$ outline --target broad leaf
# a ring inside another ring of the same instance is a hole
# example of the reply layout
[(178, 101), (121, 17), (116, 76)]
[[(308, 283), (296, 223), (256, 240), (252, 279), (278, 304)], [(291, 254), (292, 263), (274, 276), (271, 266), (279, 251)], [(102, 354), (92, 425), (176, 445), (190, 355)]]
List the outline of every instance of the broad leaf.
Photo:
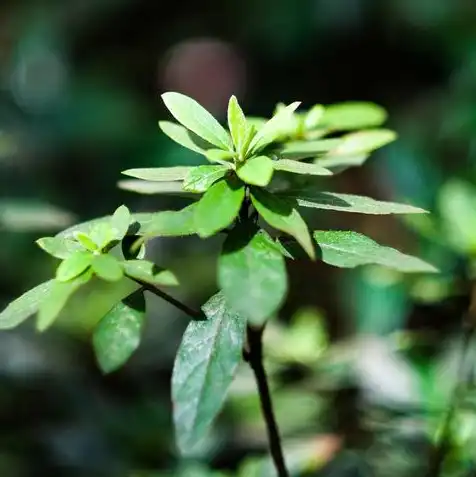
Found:
[(189, 452), (203, 439), (221, 408), (242, 357), (246, 319), (230, 310), (222, 293), (217, 293), (202, 307), (207, 320), (203, 321), (191, 321), (187, 328), (177, 354), (172, 375), (172, 393), (174, 420), (178, 446), (183, 453)]
[(101, 251), (105, 248), (112, 242), (116, 241), (115, 231), (112, 226), (110, 221), (106, 222), (102, 222), (98, 223), (92, 227), (88, 234), (90, 238), (97, 246), (97, 250)]
[(127, 276), (145, 283), (153, 285), (171, 286), (175, 286), (179, 284), (176, 276), (169, 270), (162, 269), (158, 267), (152, 262), (144, 260), (129, 260), (123, 263), (124, 272)]
[(83, 247), (77, 242), (71, 239), (55, 237), (45, 237), (37, 240), (36, 243), (46, 252), (54, 257), (61, 259), (65, 259), (77, 251), (83, 250)]
[(323, 116), (324, 116), (325, 110), (324, 106), (317, 104), (310, 109), (305, 116), (304, 121), (304, 126), (306, 130), (311, 130), (317, 128), (321, 124)]
[(159, 121), (159, 128), (171, 139), (180, 145), (199, 154), (205, 154), (206, 150), (212, 148), (212, 144), (205, 142), (188, 130), (182, 126), (168, 121)]
[(295, 201), (278, 198), (265, 190), (253, 188), (251, 195), (252, 203), (260, 215), (269, 225), (290, 235), (294, 236), (311, 258), (315, 259), (315, 249), (307, 226), (295, 206)]
[(162, 98), (166, 106), (175, 118), (178, 121), (187, 128), (210, 143), (222, 149), (232, 149), (232, 144), (230, 136), (227, 132), (213, 116), (196, 101), (182, 94), (173, 92), (163, 93)]
[(235, 228), (228, 236), (219, 260), (218, 273), (219, 284), (230, 306), (239, 313), (247, 318), (252, 324), (261, 325), (275, 314), (283, 302), (287, 292), (287, 276), (284, 258), (279, 252), (271, 239), (265, 231), (246, 230), (245, 228)]
[(56, 274), (56, 279), (61, 282), (66, 282), (73, 279), (83, 273), (87, 269), (89, 268), (93, 260), (94, 256), (91, 252), (85, 251), (78, 251), (64, 260), (57, 269)]
[(317, 164), (299, 162), (294, 160), (286, 159), (282, 159), (273, 162), (274, 169), (277, 170), (294, 173), (296, 174), (311, 175), (327, 176), (332, 175), (331, 171)]
[(131, 222), (131, 215), (129, 209), (124, 205), (117, 208), (112, 217), (111, 222), (111, 226), (113, 230), (114, 235), (117, 240), (122, 240), (127, 233)]
[(225, 166), (213, 166), (205, 165), (192, 168), (185, 178), (182, 186), (184, 190), (196, 193), (203, 193), (215, 182), (223, 177), (230, 169)]
[(240, 166), (236, 170), (238, 177), (246, 183), (249, 184), (264, 187), (270, 183), (273, 173), (273, 161), (269, 158), (265, 156), (254, 156), (247, 160)]
[(278, 154), (280, 158), (297, 160), (302, 159), (311, 158), (320, 154), (335, 150), (342, 143), (342, 139), (335, 139), (326, 139), (311, 141), (304, 141), (290, 142), (285, 144)]
[(219, 149), (211, 149), (207, 151), (206, 152), (206, 157), (210, 162), (214, 162), (230, 166), (227, 163), (235, 157), (235, 153), (231, 151), (227, 151)]
[(203, 238), (209, 237), (232, 224), (239, 212), (245, 193), (244, 185), (231, 178), (227, 180), (223, 179), (211, 186), (196, 205), (194, 216), (195, 222), (195, 228), (198, 235)]
[(98, 277), (104, 280), (112, 282), (120, 280), (123, 276), (123, 270), (121, 265), (117, 259), (113, 256), (108, 254), (103, 254), (95, 256), (92, 262), (92, 269)]
[(48, 293), (44, 298), (39, 307), (37, 318), (37, 327), (38, 331), (43, 331), (50, 327), (63, 309), (69, 299), (81, 286), (85, 284), (91, 279), (92, 275), (90, 271), (87, 272), (80, 275), (67, 282), (63, 282), (56, 280), (54, 280)]
[(297, 109), (301, 102), (295, 102), (290, 105), (280, 110), (280, 112), (275, 115), (265, 124), (258, 131), (251, 142), (249, 149), (250, 153), (254, 154), (258, 152), (268, 145), (275, 141), (278, 136), (281, 132), (283, 125), (287, 124), (293, 112)]
[(249, 127), (247, 123), (246, 118), (235, 96), (231, 96), (228, 106), (228, 126), (235, 146), (235, 150), (243, 157), (246, 151), (242, 150), (245, 143), (248, 135), (248, 129)]
[(79, 232), (75, 234), (75, 236), (76, 240), (81, 244), (83, 248), (90, 251), (94, 251), (98, 250), (98, 245), (87, 235), (81, 232)]
[(109, 373), (114, 371), (124, 365), (139, 346), (141, 338), (145, 315), (145, 303), (143, 292), (139, 290), (115, 305), (101, 320), (95, 329), (93, 337), (93, 344), (98, 364), (101, 369), (104, 373)]
[(13, 301), (0, 313), (0, 330), (4, 330), (11, 329), (19, 325), (28, 318), (37, 312), (41, 304), (49, 294), (56, 280), (49, 280), (29, 290)]
[(377, 127), (383, 124), (387, 118), (387, 113), (383, 108), (373, 103), (363, 102), (345, 102), (332, 105), (326, 107), (322, 120), (322, 125), (327, 128), (334, 130), (347, 130)]
[(285, 197), (295, 199), (299, 206), (337, 211), (375, 215), (400, 214), (405, 214), (426, 213), (428, 212), (420, 208), (409, 205), (376, 200), (369, 197), (347, 194), (342, 194), (309, 190), (284, 191), (281, 195)]
[(377, 129), (373, 130), (366, 130), (348, 134), (342, 137), (339, 144), (331, 151), (332, 154), (351, 155), (371, 152), (384, 146), (396, 140), (397, 136), (395, 132), (387, 129)]
[(122, 180), (117, 182), (118, 188), (127, 191), (146, 195), (163, 194), (169, 194), (185, 196), (190, 196), (191, 194), (183, 191), (181, 182), (156, 182), (140, 180)]
[(154, 236), (182, 236), (196, 234), (195, 221), (195, 210), (198, 204), (194, 203), (178, 211), (163, 211), (151, 214), (147, 214), (147, 218), (139, 219), (140, 227), (138, 234), (149, 237)]
[(379, 245), (378, 243), (362, 234), (350, 231), (314, 231), (314, 238), (321, 250), (321, 257), (324, 262), (338, 267), (353, 268), (362, 265), (368, 265), (372, 264), (385, 266), (402, 272), (411, 273), (427, 272), (434, 273), (438, 271), (435, 267), (416, 257), (404, 254), (395, 249), (388, 247)]
[(185, 166), (178, 166), (174, 167), (166, 167), (129, 169), (122, 172), (124, 175), (153, 182), (163, 182), (183, 180), (193, 167)]
[(325, 168), (329, 170), (334, 174), (337, 174), (346, 170), (351, 167), (355, 167), (363, 165), (370, 155), (366, 154), (358, 154), (356, 155), (345, 155), (325, 156), (318, 158), (314, 160), (314, 164), (318, 165)]

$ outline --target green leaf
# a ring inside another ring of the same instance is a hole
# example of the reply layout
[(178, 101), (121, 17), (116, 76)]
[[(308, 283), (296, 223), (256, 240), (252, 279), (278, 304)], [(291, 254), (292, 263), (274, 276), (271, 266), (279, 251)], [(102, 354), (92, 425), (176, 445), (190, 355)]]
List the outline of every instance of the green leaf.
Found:
[(337, 174), (346, 170), (351, 167), (355, 167), (363, 165), (370, 155), (366, 154), (358, 154), (356, 155), (349, 155), (325, 156), (318, 158), (314, 160), (314, 164), (318, 165), (325, 168), (329, 170), (334, 174)]
[(214, 162), (229, 166), (228, 161), (232, 160), (235, 156), (235, 153), (231, 151), (226, 151), (219, 149), (211, 149), (207, 151), (206, 152), (206, 157), (210, 162)]
[(238, 177), (246, 183), (249, 184), (264, 187), (270, 183), (273, 173), (273, 161), (269, 158), (265, 156), (254, 156), (247, 160), (240, 166), (236, 170)]
[(221, 180), (212, 185), (196, 205), (194, 216), (195, 222), (195, 228), (198, 235), (203, 238), (209, 237), (232, 224), (239, 212), (245, 193), (244, 185), (231, 178)]
[(121, 245), (121, 250), (124, 257), (127, 260), (144, 259), (146, 252), (146, 247), (144, 243), (144, 238), (138, 235), (128, 235), (122, 240)]
[(304, 122), (304, 126), (306, 130), (311, 130), (317, 128), (321, 124), (325, 111), (324, 105), (317, 104), (310, 109), (305, 116)]
[(28, 318), (37, 312), (41, 304), (49, 294), (56, 280), (49, 280), (29, 290), (13, 301), (0, 313), (0, 330), (6, 330), (14, 328), (19, 325)]
[(247, 123), (246, 118), (235, 96), (231, 96), (228, 106), (228, 126), (235, 146), (235, 150), (243, 157), (246, 152), (242, 149), (247, 139), (249, 132), (249, 127)]
[(159, 128), (171, 139), (180, 145), (197, 153), (204, 155), (207, 149), (210, 149), (213, 145), (204, 141), (182, 126), (172, 122), (166, 121), (159, 121)]
[(115, 241), (115, 234), (110, 221), (106, 222), (100, 222), (93, 226), (89, 232), (89, 236), (92, 241), (97, 245), (97, 249), (101, 251), (108, 246), (111, 242)]
[(230, 310), (222, 293), (217, 293), (204, 305), (203, 311), (208, 320), (190, 322), (185, 332), (175, 360), (172, 377), (172, 398), (177, 441), (180, 450), (184, 453), (191, 451), (201, 441), (208, 431), (214, 419), (220, 411), (241, 359), (246, 320)]
[(85, 249), (90, 251), (94, 251), (98, 250), (98, 245), (87, 235), (81, 232), (79, 232), (75, 234), (75, 238)]
[(203, 193), (214, 183), (218, 180), (224, 177), (224, 176), (230, 169), (224, 166), (214, 166), (204, 165), (192, 168), (185, 178), (182, 186), (184, 190), (196, 193)]
[(54, 257), (61, 259), (65, 259), (77, 251), (83, 250), (83, 248), (80, 244), (73, 240), (65, 238), (53, 237), (44, 237), (37, 240), (36, 243), (46, 252)]
[(161, 95), (166, 106), (175, 118), (178, 121), (187, 128), (205, 140), (221, 149), (232, 150), (232, 144), (230, 136), (226, 131), (214, 117), (196, 101), (182, 94), (173, 92), (168, 92)]
[(397, 136), (395, 132), (387, 129), (376, 129), (374, 130), (366, 130), (348, 134), (342, 137), (339, 144), (331, 152), (332, 154), (347, 155), (351, 155), (371, 152), (384, 146), (396, 140)]
[(176, 195), (189, 196), (190, 194), (183, 191), (181, 182), (155, 182), (140, 180), (122, 180), (117, 182), (118, 188), (131, 192), (147, 195), (160, 194), (171, 194)]
[(162, 269), (158, 267), (152, 262), (144, 260), (129, 260), (123, 263), (124, 272), (127, 276), (152, 285), (172, 286), (176, 286), (179, 284), (176, 276), (169, 270)]
[(280, 158), (289, 159), (294, 159), (294, 160), (310, 158), (320, 154), (335, 150), (342, 143), (342, 139), (321, 139), (323, 140), (307, 141), (299, 141), (286, 143), (283, 148), (279, 152), (278, 154)]
[(178, 211), (163, 211), (152, 214), (147, 214), (147, 219), (144, 218), (140, 223), (140, 228), (138, 233), (147, 237), (154, 236), (182, 236), (196, 234), (195, 221), (195, 210), (198, 204), (194, 203)]
[(269, 225), (290, 235), (294, 236), (311, 258), (315, 259), (315, 249), (307, 226), (295, 206), (295, 201), (278, 198), (265, 190), (253, 188), (251, 195), (252, 203), (260, 215)]
[(107, 254), (95, 255), (92, 264), (92, 269), (98, 277), (104, 280), (112, 282), (120, 280), (123, 276), (123, 270), (120, 263), (114, 256)]
[(104, 373), (109, 373), (116, 370), (126, 363), (139, 346), (141, 338), (145, 315), (145, 301), (143, 292), (139, 290), (115, 305), (101, 320), (94, 331), (93, 340), (93, 344), (98, 364), (101, 369)]
[(258, 152), (268, 145), (275, 141), (277, 137), (281, 132), (283, 125), (286, 126), (293, 112), (297, 109), (301, 102), (295, 102), (282, 109), (276, 114), (265, 124), (258, 131), (251, 142), (249, 148), (250, 153), (254, 154)]
[(395, 249), (388, 247), (379, 245), (377, 242), (362, 234), (350, 231), (314, 231), (314, 238), (321, 250), (322, 258), (324, 262), (338, 267), (349, 268), (353, 268), (362, 265), (380, 265), (403, 272), (412, 273), (428, 272), (434, 273), (439, 271), (433, 266), (416, 257), (404, 254)]
[(131, 222), (131, 215), (129, 209), (124, 205), (117, 208), (112, 217), (111, 222), (111, 226), (113, 230), (114, 235), (117, 240), (122, 240), (127, 233)]
[(37, 326), (38, 331), (44, 331), (51, 326), (62, 310), (65, 306), (69, 299), (80, 287), (88, 282), (92, 278), (92, 273), (89, 271), (66, 282), (54, 280), (48, 293), (44, 298), (39, 307), (36, 326)]
[(334, 210), (343, 212), (358, 213), (373, 215), (402, 214), (428, 213), (423, 209), (409, 205), (383, 201), (379, 201), (368, 197), (348, 194), (339, 194), (331, 192), (324, 192), (304, 189), (306, 190), (286, 191), (279, 195), (296, 200), (299, 206), (329, 210)]
[(261, 325), (275, 314), (282, 304), (286, 296), (287, 290), (287, 277), (284, 257), (277, 250), (272, 240), (265, 231), (248, 230), (243, 227), (234, 229), (227, 238), (218, 264), (218, 282), (231, 308), (247, 318), (255, 325)]
[(94, 257), (94, 255), (88, 251), (78, 251), (64, 260), (57, 269), (56, 274), (56, 279), (60, 282), (66, 282), (71, 280), (80, 275), (87, 270), (90, 266)]
[(274, 169), (277, 170), (298, 174), (311, 175), (328, 176), (333, 173), (329, 170), (316, 164), (305, 163), (293, 160), (287, 159), (282, 159), (273, 162)]
[(387, 120), (387, 113), (383, 108), (373, 103), (365, 102), (345, 102), (332, 105), (326, 107), (324, 115), (322, 119), (322, 125), (327, 128), (335, 130), (348, 130), (375, 127), (382, 125)]
[(139, 179), (155, 182), (180, 181), (184, 179), (193, 167), (185, 166), (177, 166), (175, 167), (166, 167), (129, 169), (122, 172), (122, 174)]

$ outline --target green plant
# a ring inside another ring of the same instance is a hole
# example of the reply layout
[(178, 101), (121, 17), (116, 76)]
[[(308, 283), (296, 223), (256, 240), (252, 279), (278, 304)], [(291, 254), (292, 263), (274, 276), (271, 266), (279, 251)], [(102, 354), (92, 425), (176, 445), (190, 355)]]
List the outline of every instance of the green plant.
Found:
[[(319, 259), (330, 265), (348, 268), (369, 264), (383, 265), (401, 272), (437, 272), (433, 266), (419, 259), (382, 245), (357, 232), (333, 230), (310, 231), (298, 207), (368, 214), (418, 214), (426, 211), (409, 205), (380, 201), (365, 197), (321, 191), (318, 180), (364, 163), (370, 153), (394, 140), (396, 133), (379, 127), (386, 119), (386, 111), (370, 103), (346, 103), (325, 107), (318, 104), (305, 113), (294, 113), (300, 103), (279, 106), (270, 121), (245, 117), (235, 97), (230, 98), (228, 113), (229, 132), (197, 102), (179, 93), (165, 93), (162, 100), (179, 123), (159, 122), (161, 130), (173, 140), (206, 158), (210, 164), (191, 167), (132, 169), (123, 172), (133, 179), (120, 182), (120, 187), (141, 192), (185, 194), (196, 201), (179, 211), (133, 214), (123, 205), (112, 216), (77, 225), (55, 236), (38, 239), (37, 244), (55, 258), (62, 260), (53, 279), (37, 286), (10, 304), (0, 315), (0, 329), (10, 329), (37, 312), (37, 329), (43, 331), (53, 324), (70, 297), (88, 282), (99, 280), (117, 284), (127, 281), (130, 286), (124, 287), (121, 298), (98, 323), (93, 334), (93, 343), (99, 365), (104, 372), (114, 371), (125, 363), (140, 343), (145, 313), (144, 291), (149, 291), (170, 302), (192, 318), (178, 350), (172, 377), (172, 395), (178, 447), (188, 453), (202, 440), (222, 406), (239, 363), (244, 358), (254, 371), (268, 434), (271, 454), (279, 477), (288, 475), (263, 363), (263, 332), (267, 321), (276, 316), (286, 297), (288, 285), (285, 261), (305, 254), (312, 260)], [(218, 262), (219, 291), (198, 311), (190, 309), (158, 287), (178, 285), (176, 275), (143, 258), (149, 239), (164, 236), (194, 235), (205, 239), (221, 233), (225, 238)]]

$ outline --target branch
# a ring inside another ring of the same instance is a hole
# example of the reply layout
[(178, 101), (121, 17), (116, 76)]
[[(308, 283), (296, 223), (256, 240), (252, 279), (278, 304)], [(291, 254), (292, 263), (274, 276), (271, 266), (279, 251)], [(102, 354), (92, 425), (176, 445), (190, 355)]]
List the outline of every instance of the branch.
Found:
[(247, 340), (248, 348), (244, 354), (244, 359), (248, 362), (254, 373), (257, 384), (262, 411), (266, 425), (270, 451), (277, 473), (278, 477), (289, 477), (289, 473), (286, 467), (284, 459), (281, 441), (271, 400), (270, 392), (267, 378), (263, 364), (263, 350), (262, 339), (264, 328), (254, 328), (248, 325), (247, 332)]

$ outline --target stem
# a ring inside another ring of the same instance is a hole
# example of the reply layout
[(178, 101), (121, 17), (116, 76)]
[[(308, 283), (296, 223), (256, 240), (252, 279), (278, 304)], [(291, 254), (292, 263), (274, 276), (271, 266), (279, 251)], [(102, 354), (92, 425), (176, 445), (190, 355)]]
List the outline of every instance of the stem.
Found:
[(289, 473), (286, 467), (284, 459), (281, 441), (271, 399), (268, 381), (263, 364), (263, 350), (262, 339), (264, 328), (255, 328), (248, 325), (247, 332), (247, 340), (248, 348), (245, 352), (245, 358), (254, 372), (259, 394), (262, 412), (266, 425), (270, 451), (277, 473), (277, 477), (289, 477)]

